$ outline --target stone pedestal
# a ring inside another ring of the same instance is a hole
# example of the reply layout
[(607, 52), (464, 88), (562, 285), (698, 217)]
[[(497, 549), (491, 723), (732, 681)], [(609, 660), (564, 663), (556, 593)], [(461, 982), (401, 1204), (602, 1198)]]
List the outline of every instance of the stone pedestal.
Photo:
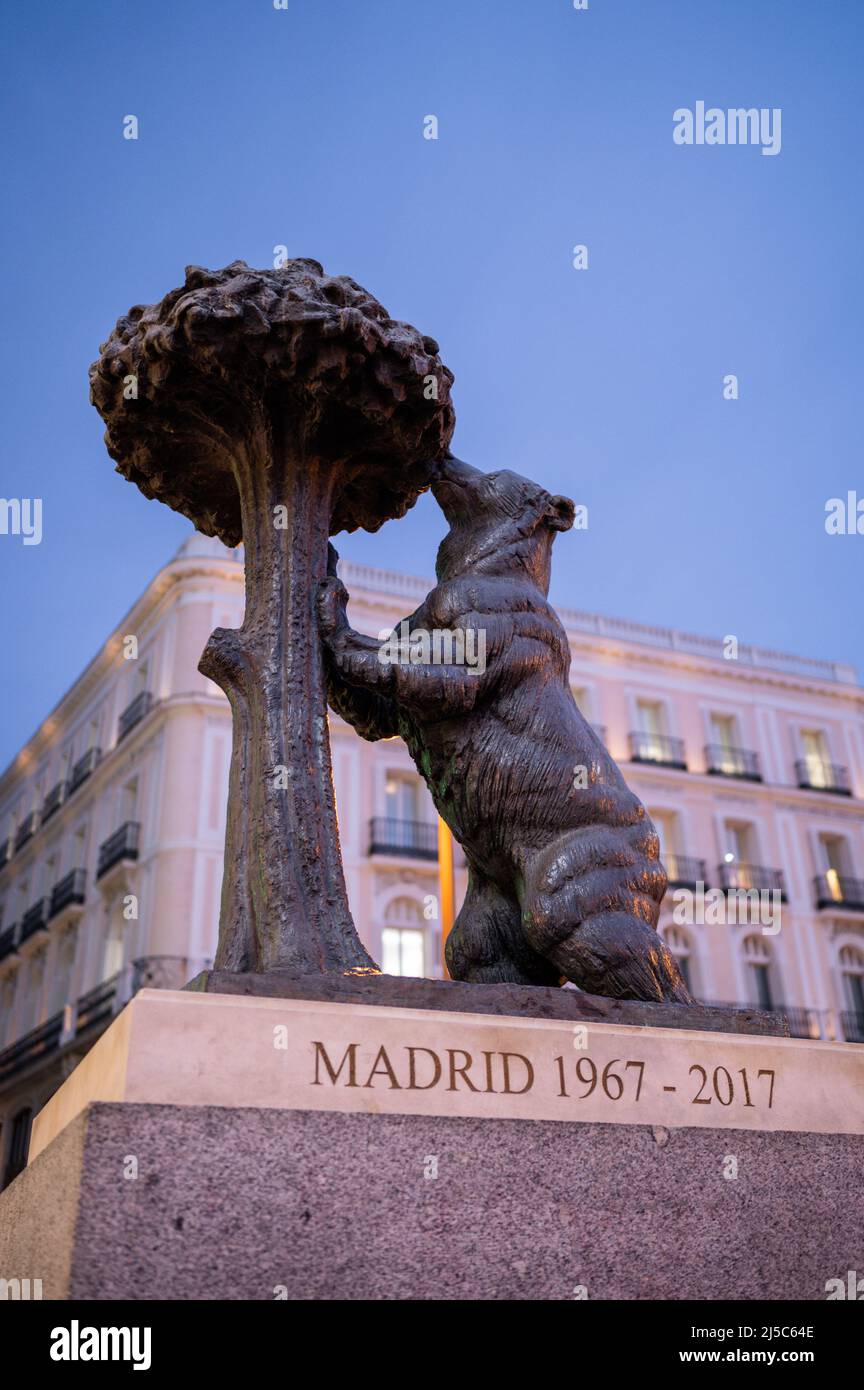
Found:
[(824, 1299), (826, 1282), (861, 1267), (864, 1206), (860, 1178), (864, 1149), (864, 1050), (851, 1045), (598, 1022), (173, 991), (142, 991), (36, 1119), (29, 1167), (0, 1198), (0, 1277), (42, 1279), (45, 1297), (144, 1299), (403, 1298)]

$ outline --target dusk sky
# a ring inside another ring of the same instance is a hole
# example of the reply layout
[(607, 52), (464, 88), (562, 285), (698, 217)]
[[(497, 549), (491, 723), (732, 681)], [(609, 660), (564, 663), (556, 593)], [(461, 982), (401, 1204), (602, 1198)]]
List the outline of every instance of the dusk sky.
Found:
[[(88, 392), (87, 369), (120, 314), (181, 284), (185, 264), (272, 266), (276, 245), (358, 279), (391, 311), (436, 338), (455, 377), (456, 453), (484, 469), (511, 467), (588, 506), (589, 528), (558, 538), (552, 598), (566, 605), (864, 666), (861, 602), (864, 535), (827, 536), (825, 502), (864, 488), (860, 433), (862, 288), (860, 109), (864, 19), (862, 0), (724, 0), (591, 0), (586, 12), (563, 0), (290, 0), (284, 12), (267, 0), (90, 0), (50, 7), (14, 0), (6, 6), (6, 70), (0, 98), (5, 159), (2, 496), (43, 499), (42, 544), (0, 534), (3, 674), (2, 767), (76, 678), (149, 581), (190, 532), (190, 523), (115, 475)], [(429, 495), (403, 520), (334, 541), (346, 558), (431, 576), (444, 522)], [(782, 110), (782, 149), (771, 157), (755, 146), (680, 146), (673, 142), (673, 111), (697, 104)], [(572, 268), (573, 245), (588, 246), (588, 269)], [(138, 116), (139, 139), (123, 139), (123, 117)], [(738, 376), (739, 400), (724, 400), (724, 376)], [(438, 117), (438, 140), (423, 139), (426, 116)]]

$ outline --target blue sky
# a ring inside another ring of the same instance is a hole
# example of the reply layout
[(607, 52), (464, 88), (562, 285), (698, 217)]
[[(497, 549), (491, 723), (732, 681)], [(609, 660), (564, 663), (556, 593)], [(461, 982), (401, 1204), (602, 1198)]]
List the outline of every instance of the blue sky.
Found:
[[(825, 500), (864, 486), (861, 458), (860, 88), (864, 10), (860, 0), (730, 0), (711, 6), (686, 0), (591, 0), (585, 13), (560, 0), (293, 0), (280, 12), (267, 0), (82, 0), (61, 7), (9, 0), (0, 116), (6, 166), (2, 359), (4, 394), (0, 495), (43, 498), (42, 545), (0, 535), (4, 669), (0, 767), (35, 728), (188, 531), (190, 524), (115, 475), (87, 391), (87, 368), (119, 314), (180, 284), (186, 263), (271, 265), (277, 243), (361, 281), (396, 315), (437, 338), (455, 376), (456, 452), (482, 468), (512, 467), (589, 506), (589, 529), (559, 538), (552, 596), (564, 604), (864, 665), (861, 601), (864, 536), (826, 536)], [(771, 158), (750, 147), (679, 147), (672, 142), (673, 110), (696, 104), (782, 108), (782, 153)], [(403, 520), (335, 542), (346, 557), (429, 575), (444, 525), (430, 496)], [(589, 270), (571, 268), (573, 244), (589, 246)], [(124, 115), (139, 116), (139, 140), (122, 139)], [(738, 374), (740, 399), (723, 400), (725, 374)], [(425, 115), (438, 116), (439, 140), (422, 139)]]

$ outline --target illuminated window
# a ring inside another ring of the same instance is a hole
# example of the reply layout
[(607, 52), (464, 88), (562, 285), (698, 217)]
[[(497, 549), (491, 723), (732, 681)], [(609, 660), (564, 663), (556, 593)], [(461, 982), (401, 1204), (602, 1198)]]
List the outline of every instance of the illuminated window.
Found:
[(424, 931), (418, 929), (385, 927), (382, 932), (381, 966), (384, 974), (415, 977), (423, 977), (425, 973)]
[(421, 905), (414, 898), (398, 897), (390, 902), (385, 914), (385, 922), (381, 935), (381, 969), (386, 974), (415, 977), (426, 976), (426, 926)]

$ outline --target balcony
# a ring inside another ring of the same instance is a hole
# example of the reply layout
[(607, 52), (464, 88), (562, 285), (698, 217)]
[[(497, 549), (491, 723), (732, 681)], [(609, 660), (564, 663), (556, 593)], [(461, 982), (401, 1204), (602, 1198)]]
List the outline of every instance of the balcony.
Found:
[(57, 1014), (43, 1024), (0, 1052), (0, 1087), (14, 1076), (45, 1056), (57, 1050), (63, 1027), (63, 1012)]
[(54, 886), (51, 894), (49, 912), (49, 918), (53, 918), (65, 909), (72, 905), (79, 905), (84, 903), (86, 890), (86, 871), (79, 868), (71, 871)]
[(78, 999), (76, 1014), (76, 1037), (111, 1018), (115, 1010), (115, 1004), (120, 976), (119, 973), (102, 982)]
[(695, 890), (700, 881), (707, 889), (707, 870), (705, 860), (674, 854), (668, 854), (660, 857), (666, 869), (669, 889), (686, 887)]
[(631, 761), (637, 763), (648, 763), (683, 770), (687, 770), (684, 744), (683, 740), (663, 735), (640, 732), (631, 732), (629, 736)]
[(41, 812), (41, 823), (45, 824), (61, 807), (66, 796), (67, 786), (66, 781), (60, 781), (53, 787), (44, 800)]
[(99, 846), (96, 879), (100, 879), (113, 867), (118, 863), (138, 860), (140, 826), (138, 822), (129, 821), (125, 823)]
[(864, 912), (864, 881), (838, 874), (832, 869), (823, 874), (817, 875), (814, 879), (815, 906), (819, 909), (830, 908)]
[(93, 772), (101, 757), (101, 749), (91, 748), (73, 766), (68, 785), (68, 796), (79, 788), (82, 784)]
[(433, 861), (438, 860), (438, 829), (436, 824), (376, 816), (371, 820), (369, 854), (384, 854)]
[(709, 774), (757, 782), (762, 782), (762, 777), (759, 765), (758, 754), (749, 750), (722, 745), (710, 744), (705, 747), (706, 768)]
[(794, 1038), (819, 1039), (821, 1035), (818, 1010), (805, 1007), (773, 1004), (766, 1008), (764, 1004), (706, 1000), (705, 1003), (714, 1008), (721, 1008), (744, 1011), (758, 1011), (787, 1018), (790, 1036)]
[(18, 924), (13, 924), (0, 933), (0, 961), (8, 957), (17, 953), (18, 937)]
[(34, 903), (23, 915), (21, 920), (20, 943), (26, 941), (37, 933), (47, 930), (47, 926), (49, 914), (49, 900), (46, 896)]
[(852, 795), (851, 787), (847, 768), (814, 758), (797, 760), (795, 764), (797, 784), (799, 788), (825, 792), (848, 796)]
[(117, 743), (121, 742), (128, 734), (146, 715), (152, 706), (153, 702), (152, 694), (148, 691), (143, 691), (120, 713), (118, 721), (118, 730)]
[(725, 863), (718, 865), (719, 884), (723, 891), (778, 891), (785, 899), (786, 891), (782, 872), (773, 868), (741, 862)]
[(38, 815), (36, 811), (32, 811), (24, 820), (18, 828), (15, 835), (14, 842), (14, 849), (17, 853), (32, 837), (38, 826)]
[(840, 1019), (844, 1040), (848, 1042), (864, 1043), (864, 1013), (849, 1011), (840, 1013)]

